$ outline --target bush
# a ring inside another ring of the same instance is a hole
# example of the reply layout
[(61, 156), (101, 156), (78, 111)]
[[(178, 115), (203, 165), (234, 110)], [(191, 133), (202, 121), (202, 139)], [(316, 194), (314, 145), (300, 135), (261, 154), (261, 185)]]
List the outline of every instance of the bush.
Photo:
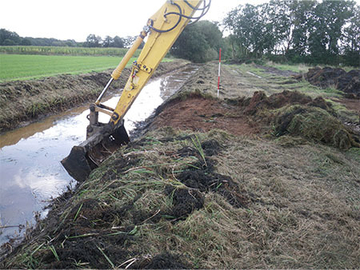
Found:
[(222, 34), (217, 25), (208, 21), (202, 21), (192, 25), (187, 26), (183, 32), (175, 43), (171, 50), (172, 54), (177, 57), (186, 59), (197, 63), (210, 61), (211, 60), (215, 60), (218, 56), (218, 52), (221, 47), (223, 43), (222, 38)]

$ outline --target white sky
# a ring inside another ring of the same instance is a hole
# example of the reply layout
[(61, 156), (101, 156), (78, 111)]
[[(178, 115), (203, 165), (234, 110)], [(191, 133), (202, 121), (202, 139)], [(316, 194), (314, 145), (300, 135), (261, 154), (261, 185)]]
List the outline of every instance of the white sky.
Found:
[[(112, 37), (117, 36), (123, 37), (128, 36), (134, 36), (138, 34), (146, 23), (148, 18), (154, 14), (167, 0), (104, 0), (100, 1), (84, 0), (4, 0), (0, 0), (0, 27), (15, 32), (23, 37), (36, 37), (55, 38), (63, 40), (68, 39), (74, 39), (79, 42), (84, 41), (89, 34), (94, 34), (104, 38), (108, 35)], [(241, 4), (249, 3), (255, 5), (269, 0), (212, 0), (212, 4), (210, 10), (204, 19), (212, 21), (221, 21), (231, 9)]]

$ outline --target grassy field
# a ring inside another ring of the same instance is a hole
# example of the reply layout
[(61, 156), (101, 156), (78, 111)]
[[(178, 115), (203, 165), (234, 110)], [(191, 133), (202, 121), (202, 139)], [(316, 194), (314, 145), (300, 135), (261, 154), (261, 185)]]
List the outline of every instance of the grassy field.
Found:
[[(85, 73), (93, 71), (103, 71), (117, 66), (121, 59), (121, 57), (102, 56), (93, 57), (95, 56), (80, 56), (38, 55), (27, 55), (5, 54), (0, 54), (1, 69), (0, 70), (0, 82), (15, 80), (20, 80), (33, 79), (61, 74), (76, 74)], [(134, 58), (128, 63), (131, 63), (136, 59)]]

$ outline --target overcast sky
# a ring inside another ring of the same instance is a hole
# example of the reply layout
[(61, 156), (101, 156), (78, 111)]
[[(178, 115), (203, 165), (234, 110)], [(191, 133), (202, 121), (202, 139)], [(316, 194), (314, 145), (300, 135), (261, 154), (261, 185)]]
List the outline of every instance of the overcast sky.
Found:
[[(123, 37), (128, 36), (134, 36), (138, 34), (146, 23), (148, 18), (154, 14), (167, 0), (104, 0), (100, 1), (82, 0), (62, 0), (56, 1), (52, 0), (0, 0), (0, 27), (17, 33), (23, 37), (38, 37), (55, 38), (63, 40), (68, 39), (73, 39), (79, 42), (84, 41), (89, 34), (95, 34), (103, 38), (108, 35), (112, 37), (117, 36)], [(222, 21), (228, 11), (241, 4), (250, 3), (255, 5), (260, 3), (267, 2), (267, 0), (212, 0), (212, 5), (210, 11), (204, 18), (211, 21)]]

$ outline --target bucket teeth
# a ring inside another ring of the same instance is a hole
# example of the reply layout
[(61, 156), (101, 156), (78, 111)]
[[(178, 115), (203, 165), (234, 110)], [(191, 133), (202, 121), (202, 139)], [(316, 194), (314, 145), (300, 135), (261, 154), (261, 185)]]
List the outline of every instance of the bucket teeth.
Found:
[(62, 164), (69, 174), (77, 181), (82, 182), (86, 180), (90, 174), (92, 170), (96, 168), (113, 153), (123, 145), (127, 144), (130, 140), (128, 135), (123, 125), (113, 131), (110, 135), (105, 136), (101, 135), (101, 139), (99, 141), (99, 134), (92, 136), (79, 146), (74, 146), (71, 151), (69, 155), (61, 161)]

